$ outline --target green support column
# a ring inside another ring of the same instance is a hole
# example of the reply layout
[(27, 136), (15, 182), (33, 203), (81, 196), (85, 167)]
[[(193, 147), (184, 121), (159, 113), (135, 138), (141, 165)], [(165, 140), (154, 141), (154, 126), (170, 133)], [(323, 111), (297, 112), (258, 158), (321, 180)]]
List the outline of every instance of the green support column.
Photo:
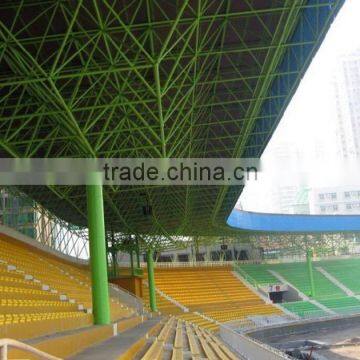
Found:
[(117, 278), (117, 251), (114, 249), (111, 250), (112, 259), (113, 273), (113, 277)]
[(117, 250), (115, 246), (115, 242), (114, 231), (111, 231), (111, 251), (112, 259), (113, 273), (113, 277), (117, 277)]
[(102, 185), (87, 185), (87, 199), (88, 219), (89, 237), (90, 257), (92, 284), (92, 297), (94, 320), (94, 324), (110, 324), (110, 309), (109, 304), (108, 281), (107, 272), (106, 251), (105, 236), (104, 217), (103, 202)]
[(129, 253), (130, 257), (131, 269), (131, 275), (134, 276), (135, 274), (134, 267), (133, 254), (133, 250), (131, 249)]
[(137, 268), (140, 269), (140, 253), (139, 244), (138, 237), (136, 237), (136, 256), (137, 264)]
[(311, 249), (309, 248), (308, 247), (306, 254), (307, 264), (309, 277), (311, 293), (310, 295), (313, 297), (315, 296), (315, 286), (313, 274), (313, 270), (312, 261), (313, 253)]
[(157, 311), (156, 297), (155, 286), (154, 272), (153, 257), (153, 250), (151, 249), (147, 251), (147, 263), (148, 279), (149, 293), (150, 307), (153, 312)]
[(108, 277), (109, 277), (110, 268), (109, 263), (109, 252), (108, 239), (106, 235), (105, 236), (105, 244), (106, 258), (106, 262)]

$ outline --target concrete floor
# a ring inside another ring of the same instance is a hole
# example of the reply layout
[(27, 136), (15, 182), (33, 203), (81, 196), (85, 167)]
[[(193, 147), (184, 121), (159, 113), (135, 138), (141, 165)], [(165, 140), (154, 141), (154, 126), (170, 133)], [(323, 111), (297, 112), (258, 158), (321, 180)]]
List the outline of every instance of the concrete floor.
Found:
[[(276, 329), (271, 336), (266, 339), (268, 344), (277, 348), (282, 349), (289, 343), (300, 341), (314, 341), (330, 345), (330, 348), (325, 349), (314, 350), (313, 355), (315, 359), (330, 360), (349, 360), (360, 359), (360, 343), (358, 338), (360, 338), (360, 323), (356, 324), (352, 323), (347, 325), (343, 323), (337, 326), (335, 321), (331, 326), (324, 328), (316, 328), (313, 323), (309, 329), (303, 329), (298, 332), (276, 334)], [(331, 345), (333, 345), (345, 342), (351, 342), (352, 338), (354, 341), (354, 345), (347, 345), (340, 347), (338, 346), (331, 348)]]
[(113, 337), (97, 345), (90, 347), (79, 353), (69, 358), (69, 359), (74, 360), (115, 360), (123, 353), (134, 343), (147, 333), (160, 319), (156, 317), (155, 319), (151, 319), (128, 330), (119, 334), (115, 337)]

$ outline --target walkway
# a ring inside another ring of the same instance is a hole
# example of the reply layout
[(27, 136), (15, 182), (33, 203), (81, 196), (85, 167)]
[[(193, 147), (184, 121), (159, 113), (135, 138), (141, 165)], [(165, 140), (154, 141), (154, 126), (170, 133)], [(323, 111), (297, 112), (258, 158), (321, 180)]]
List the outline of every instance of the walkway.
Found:
[(100, 360), (104, 359), (109, 360), (116, 360), (122, 354), (127, 350), (137, 341), (142, 337), (158, 322), (159, 322), (160, 318), (155, 318), (147, 321), (139, 325), (124, 332), (120, 333), (115, 337), (113, 337), (97, 345), (91, 347), (68, 359), (75, 360)]

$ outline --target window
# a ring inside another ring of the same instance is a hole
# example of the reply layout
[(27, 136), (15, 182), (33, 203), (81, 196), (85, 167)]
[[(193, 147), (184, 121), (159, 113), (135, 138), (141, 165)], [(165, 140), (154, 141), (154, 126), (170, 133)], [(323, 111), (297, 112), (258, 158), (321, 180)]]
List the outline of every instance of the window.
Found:
[(352, 205), (350, 204), (346, 204), (346, 209), (351, 209), (352, 207)]
[(181, 262), (188, 262), (189, 258), (189, 255), (187, 254), (179, 254), (178, 257), (178, 261)]
[(336, 199), (337, 198), (337, 194), (335, 193), (331, 193), (331, 199)]
[(321, 208), (320, 206), (321, 212), (325, 212), (326, 210), (325, 206), (321, 206)]
[(338, 210), (338, 205), (333, 205), (333, 210), (336, 211)]
[(31, 222), (35, 222), (34, 215), (34, 213), (33, 212), (29, 212), (28, 214), (27, 212), (27, 221), (31, 223)]
[(324, 199), (324, 194), (319, 194), (319, 199), (322, 200)]
[(350, 191), (349, 193), (348, 191), (344, 193), (345, 198), (349, 198), (350, 196)]

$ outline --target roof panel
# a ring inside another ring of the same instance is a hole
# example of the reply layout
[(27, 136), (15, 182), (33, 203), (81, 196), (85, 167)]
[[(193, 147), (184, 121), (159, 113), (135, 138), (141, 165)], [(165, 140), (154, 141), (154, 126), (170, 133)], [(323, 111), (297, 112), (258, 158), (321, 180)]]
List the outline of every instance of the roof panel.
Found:
[[(0, 37), (3, 42), (0, 51), (0, 91), (1, 95), (0, 156), (37, 157), (195, 157), (260, 156), (317, 48), (343, 2), (339, 0), (315, 1), (298, 0), (196, 1), (171, 2), (163, 0), (117, 1), (2, 1), (0, 5)], [(192, 188), (182, 187), (124, 187), (120, 189), (105, 188), (106, 225), (126, 232), (159, 232), (169, 234), (223, 234), (226, 220), (243, 187), (201, 186)], [(85, 191), (83, 187), (26, 187), (22, 189), (60, 217), (78, 225), (86, 225)], [(150, 201), (155, 211), (152, 218), (143, 218), (142, 207), (145, 201)]]

